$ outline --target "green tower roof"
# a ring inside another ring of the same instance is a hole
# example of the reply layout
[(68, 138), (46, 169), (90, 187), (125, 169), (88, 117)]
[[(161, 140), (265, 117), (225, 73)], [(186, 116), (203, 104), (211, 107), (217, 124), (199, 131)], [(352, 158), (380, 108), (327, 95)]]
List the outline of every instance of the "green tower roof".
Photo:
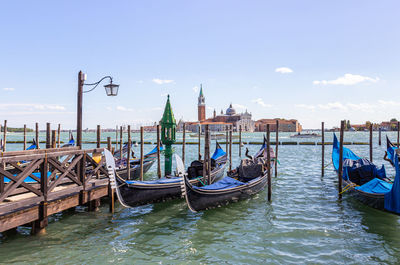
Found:
[(202, 84), (200, 84), (200, 92), (199, 96), (202, 97), (204, 97), (202, 88)]
[(174, 116), (170, 102), (169, 96), (168, 94), (168, 98), (165, 106), (164, 113), (162, 118), (161, 123), (168, 124), (176, 124), (176, 120), (175, 120)]

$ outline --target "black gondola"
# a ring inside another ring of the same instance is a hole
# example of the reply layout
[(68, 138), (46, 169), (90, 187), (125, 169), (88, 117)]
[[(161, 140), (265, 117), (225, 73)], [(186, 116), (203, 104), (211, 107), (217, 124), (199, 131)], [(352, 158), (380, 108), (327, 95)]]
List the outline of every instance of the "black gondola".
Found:
[[(125, 180), (119, 176), (118, 172), (114, 174), (110, 172), (110, 169), (115, 168), (115, 162), (109, 151), (105, 150), (106, 156), (106, 162), (110, 173), (109, 175), (111, 183), (115, 183), (116, 192), (120, 203), (126, 207), (133, 207), (147, 204), (160, 202), (181, 197), (180, 177), (174, 176), (148, 181), (133, 181)], [(212, 157), (212, 170), (211, 177), (212, 181), (221, 178), (223, 175), (227, 160), (227, 156), (218, 143), (216, 149)], [(191, 174), (190, 182), (194, 185), (200, 185), (203, 183), (201, 173), (202, 175), (202, 163), (199, 161), (193, 161), (188, 170)]]
[[(210, 185), (197, 187), (192, 184), (185, 174), (181, 180), (181, 186), (182, 194), (185, 198), (188, 206), (191, 211), (195, 212), (228, 204), (251, 196), (259, 192), (264, 189), (268, 182), (267, 169), (267, 146), (264, 138), (264, 143), (253, 159), (243, 159), (240, 166), (228, 173), (228, 176)], [(271, 147), (269, 151), (271, 159), (270, 169), (271, 171), (275, 162), (273, 149)]]

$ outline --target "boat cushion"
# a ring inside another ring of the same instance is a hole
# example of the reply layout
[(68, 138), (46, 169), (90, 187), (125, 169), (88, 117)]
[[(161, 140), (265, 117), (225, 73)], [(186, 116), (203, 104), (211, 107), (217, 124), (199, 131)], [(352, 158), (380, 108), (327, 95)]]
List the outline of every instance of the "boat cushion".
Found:
[(375, 178), (361, 186), (354, 188), (357, 190), (359, 190), (364, 192), (378, 194), (382, 194), (386, 193), (390, 191), (392, 187), (392, 184), (377, 178)]
[(237, 180), (230, 177), (224, 177), (224, 178), (210, 185), (208, 185), (200, 187), (193, 186), (194, 189), (214, 190), (220, 190), (232, 188), (242, 185), (244, 185), (246, 184), (242, 182)]
[(144, 181), (140, 181), (128, 180), (125, 182), (128, 184), (164, 184), (179, 183), (181, 179), (182, 178), (174, 177), (172, 178), (163, 178), (155, 180)]

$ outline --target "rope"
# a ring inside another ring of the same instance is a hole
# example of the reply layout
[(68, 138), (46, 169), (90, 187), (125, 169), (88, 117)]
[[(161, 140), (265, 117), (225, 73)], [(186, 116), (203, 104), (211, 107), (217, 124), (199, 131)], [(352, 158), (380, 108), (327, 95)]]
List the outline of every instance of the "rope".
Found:
[(355, 183), (351, 183), (347, 185), (346, 185), (342, 191), (343, 192), (338, 193), (341, 194), (342, 194), (347, 191), (351, 189), (352, 188), (354, 188), (360, 185), (356, 185)]
[(201, 178), (203, 177), (199, 177), (195, 179), (198, 180), (199, 180), (200, 183), (204, 186), (206, 186), (206, 184), (202, 182)]
[(332, 163), (331, 161), (329, 164), (324, 167), (324, 169), (331, 165)]

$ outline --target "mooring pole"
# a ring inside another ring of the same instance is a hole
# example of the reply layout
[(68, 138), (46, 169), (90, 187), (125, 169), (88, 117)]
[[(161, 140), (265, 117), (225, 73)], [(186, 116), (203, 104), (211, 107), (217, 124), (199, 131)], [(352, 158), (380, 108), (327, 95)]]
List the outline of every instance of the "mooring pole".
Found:
[(379, 146), (381, 146), (381, 127), (379, 127), (378, 131), (379, 129)]
[(207, 126), (207, 150), (207, 168), (208, 184), (210, 184), (212, 183), (211, 174), (211, 159), (210, 152), (211, 134), (210, 129), (208, 125)]
[(52, 130), (51, 141), (51, 148), (56, 148), (56, 130)]
[(338, 185), (339, 199), (343, 198), (342, 197), (342, 184), (343, 166), (343, 145), (344, 131), (345, 121), (343, 120), (341, 121), (340, 134), (340, 144), (339, 153), (340, 151), (339, 158), (339, 162), (338, 181)]
[(162, 174), (161, 176), (161, 169), (160, 146), (160, 126), (158, 123), (157, 128), (157, 172), (158, 178), (161, 178)]
[(24, 146), (23, 149), (26, 150), (26, 146), (27, 144), (26, 139), (26, 135), (27, 131), (26, 124), (24, 124), (23, 140), (24, 144), (23, 142)]
[(279, 120), (276, 120), (276, 133), (275, 148), (276, 146), (275, 155), (275, 177), (277, 177), (278, 173), (278, 154), (279, 138)]
[(131, 179), (130, 165), (131, 149), (131, 128), (129, 124), (128, 126), (128, 141), (127, 158), (127, 178), (130, 179)]
[(397, 146), (399, 149), (400, 145), (400, 121), (398, 121), (397, 124)]
[(37, 146), (36, 150), (37, 149), (40, 149), (39, 133), (39, 126), (37, 122), (36, 121), (35, 128), (35, 138)]
[(232, 169), (232, 133), (233, 127), (231, 124), (229, 132), (229, 171), (233, 170)]
[(203, 167), (203, 180), (208, 182), (207, 183), (209, 186), (210, 184), (207, 172), (208, 174), (208, 167), (209, 157), (208, 159), (209, 153), (209, 148), (208, 146), (209, 142), (208, 131), (209, 127), (206, 123), (205, 127), (204, 134), (205, 135), (204, 148)]
[(267, 165), (268, 189), (268, 201), (271, 201), (272, 193), (271, 176), (271, 165), (270, 148), (270, 124), (267, 124)]
[(325, 162), (325, 156), (324, 151), (325, 153), (325, 148), (324, 131), (324, 122), (322, 122), (321, 125), (321, 135), (322, 139), (320, 140), (322, 140), (321, 145), (321, 152), (322, 156), (321, 160), (322, 164), (321, 169), (321, 174), (322, 178), (324, 176)]
[[(111, 186), (109, 182), (108, 189), (108, 194), (110, 202), (109, 205), (109, 212), (114, 213), (114, 190)], [(107, 149), (111, 152), (112, 152), (112, 148), (111, 137), (107, 137)]]
[(242, 127), (243, 126), (239, 125), (239, 157), (241, 157), (241, 153), (242, 141)]
[(199, 124), (198, 131), (198, 159), (200, 162), (201, 158), (201, 124)]
[(119, 150), (118, 149), (118, 124), (116, 127), (116, 133), (115, 138), (116, 136), (115, 141), (115, 151)]
[(186, 123), (183, 123), (183, 132), (182, 147), (182, 159), (184, 166), (185, 164), (185, 141), (186, 127)]
[(6, 150), (6, 144), (7, 140), (6, 142), (7, 132), (7, 120), (4, 120), (4, 124), (3, 128), (4, 132), (3, 133), (3, 152), (7, 151)]
[(123, 147), (123, 129), (121, 125), (120, 127), (120, 143), (119, 141), (120, 149), (120, 160), (122, 160), (123, 156), (123, 149), (122, 151)]
[(226, 148), (225, 150), (228, 154), (229, 142), (229, 136), (228, 125), (225, 126), (226, 134)]
[(46, 123), (46, 149), (51, 148), (51, 142), (50, 137), (51, 137), (50, 133), (51, 135), (50, 123)]
[(59, 148), (61, 146), (60, 143), (61, 127), (61, 124), (58, 124), (57, 137), (57, 147)]
[(143, 150), (144, 144), (144, 138), (143, 133), (144, 135), (144, 130), (142, 126), (140, 128), (140, 181), (143, 181), (143, 168), (144, 152), (144, 148)]
[(370, 161), (373, 162), (373, 141), (372, 143), (373, 139), (373, 125), (371, 122), (369, 130), (370, 134), (369, 137), (369, 141)]
[(76, 146), (82, 148), (82, 115), (83, 95), (83, 88), (85, 77), (81, 70), (78, 74), (78, 82), (77, 101), (77, 131), (76, 133), (77, 137)]
[(97, 128), (96, 133), (97, 139), (96, 144), (97, 148), (100, 148), (101, 142), (101, 129), (100, 125), (97, 125)]

